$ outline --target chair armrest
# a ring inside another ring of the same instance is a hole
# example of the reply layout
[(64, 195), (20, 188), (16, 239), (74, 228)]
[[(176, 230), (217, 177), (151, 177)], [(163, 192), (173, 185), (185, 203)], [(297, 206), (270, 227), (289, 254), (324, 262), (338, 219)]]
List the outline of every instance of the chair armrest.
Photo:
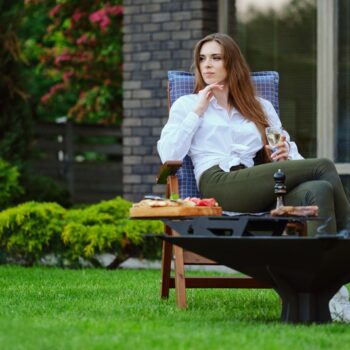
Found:
[(170, 176), (175, 175), (177, 171), (182, 165), (182, 161), (176, 161), (178, 160), (174, 161), (166, 161), (161, 167), (158, 175), (156, 179), (157, 184), (166, 184), (167, 182), (167, 177)]

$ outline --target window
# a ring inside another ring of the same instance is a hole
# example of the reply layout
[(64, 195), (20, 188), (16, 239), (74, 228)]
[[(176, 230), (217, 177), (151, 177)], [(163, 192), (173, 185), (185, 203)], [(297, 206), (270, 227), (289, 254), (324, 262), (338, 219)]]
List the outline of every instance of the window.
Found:
[(300, 153), (305, 157), (315, 157), (317, 152), (317, 125), (317, 105), (316, 101), (317, 93), (317, 71), (316, 67), (317, 25), (316, 0), (280, 0), (276, 1), (248, 0), (235, 0), (236, 21), (231, 34), (239, 44), (248, 62), (252, 71), (275, 70), (280, 74), (280, 115), (283, 125), (297, 143)]

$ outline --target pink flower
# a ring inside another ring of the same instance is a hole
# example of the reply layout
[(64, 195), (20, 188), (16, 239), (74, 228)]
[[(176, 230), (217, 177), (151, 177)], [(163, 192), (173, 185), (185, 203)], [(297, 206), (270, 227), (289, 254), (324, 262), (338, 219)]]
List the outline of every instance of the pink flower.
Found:
[(43, 95), (40, 100), (42, 100), (40, 101), (44, 104), (48, 103), (49, 99), (51, 98), (51, 94), (47, 93), (48, 94)]
[(58, 83), (54, 85), (50, 88), (50, 89), (48, 93), (47, 93), (41, 97), (41, 102), (45, 104), (46, 103), (51, 99), (51, 98), (57, 91), (65, 89), (65, 87), (64, 83)]
[(49, 13), (49, 17), (55, 17), (56, 15), (59, 11), (62, 6), (62, 4), (58, 4), (53, 8), (51, 9)]
[(82, 16), (83, 17), (85, 14), (85, 13), (80, 11), (80, 9), (76, 9), (72, 17), (75, 22), (78, 22)]
[(83, 34), (80, 38), (78, 38), (76, 42), (78, 45), (87, 43), (88, 42), (88, 38), (87, 34)]
[(73, 73), (72, 71), (68, 72), (64, 72), (63, 76), (63, 80), (64, 82), (68, 82), (70, 77), (74, 74)]
[(106, 30), (106, 29), (109, 25), (110, 24), (110, 20), (109, 17), (105, 16), (107, 17), (104, 17), (100, 23), (100, 27), (102, 30)]
[(111, 22), (108, 16), (108, 10), (111, 8), (107, 5), (106, 4), (106, 8), (103, 8), (90, 14), (89, 19), (91, 22), (92, 23), (98, 24), (103, 31), (105, 31), (108, 26), (109, 26)]
[(54, 85), (50, 88), (50, 91), (51, 95), (55, 94), (56, 92), (65, 88), (65, 87), (64, 83), (58, 83)]
[(55, 59), (55, 64), (59, 65), (61, 63), (59, 62), (69, 61), (73, 58), (72, 57), (70, 54), (62, 54), (58, 56)]
[(89, 18), (92, 23), (97, 23), (101, 21), (106, 15), (106, 11), (105, 9), (101, 9), (97, 11), (91, 14), (90, 14)]
[(106, 8), (109, 14), (114, 15), (114, 16), (123, 14), (123, 7), (121, 6), (115, 5), (117, 6), (112, 6), (106, 5)]

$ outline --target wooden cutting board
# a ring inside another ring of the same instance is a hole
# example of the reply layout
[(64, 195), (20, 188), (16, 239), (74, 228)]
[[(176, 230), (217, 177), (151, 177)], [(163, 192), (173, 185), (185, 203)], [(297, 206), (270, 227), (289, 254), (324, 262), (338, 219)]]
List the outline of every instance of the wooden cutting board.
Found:
[(197, 207), (136, 207), (130, 208), (129, 215), (133, 218), (148, 218), (152, 217), (156, 218), (165, 217), (175, 217), (198, 216), (218, 216), (222, 215), (222, 207), (203, 207), (199, 206)]

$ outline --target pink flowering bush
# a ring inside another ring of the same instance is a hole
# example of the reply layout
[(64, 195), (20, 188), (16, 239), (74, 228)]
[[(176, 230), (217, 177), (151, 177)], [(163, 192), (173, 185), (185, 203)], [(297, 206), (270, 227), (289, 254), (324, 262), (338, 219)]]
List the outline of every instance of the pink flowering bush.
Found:
[(123, 8), (120, 0), (93, 0), (89, 1), (73, 0), (26, 0), (27, 6), (51, 5), (48, 14), (50, 21), (44, 41), (44, 48), (40, 57), (43, 73), (54, 82), (41, 99), (42, 106), (48, 110), (55, 110), (54, 106), (65, 106), (63, 113), (76, 122), (84, 122), (110, 124), (120, 124), (122, 116), (122, 24)]

